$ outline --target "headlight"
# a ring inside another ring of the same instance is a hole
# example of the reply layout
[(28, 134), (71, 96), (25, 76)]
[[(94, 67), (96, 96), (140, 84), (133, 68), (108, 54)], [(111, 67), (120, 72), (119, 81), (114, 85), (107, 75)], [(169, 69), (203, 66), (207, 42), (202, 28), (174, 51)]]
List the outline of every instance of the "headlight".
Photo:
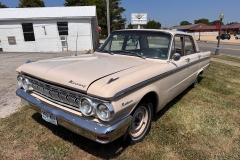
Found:
[(80, 104), (80, 110), (83, 114), (87, 116), (91, 116), (94, 112), (92, 111), (94, 111), (93, 106), (93, 104), (91, 100), (86, 98), (82, 98), (80, 101), (79, 106)]
[(23, 78), (20, 74), (17, 78), (18, 84), (20, 88), (23, 87)]
[(100, 119), (104, 121), (108, 121), (112, 119), (114, 115), (114, 111), (113, 107), (109, 104), (100, 104), (99, 106), (98, 104), (97, 111), (97, 115)]
[(22, 82), (23, 84), (23, 88), (27, 91), (29, 91), (33, 90), (32, 85), (32, 83), (26, 78), (24, 78)]

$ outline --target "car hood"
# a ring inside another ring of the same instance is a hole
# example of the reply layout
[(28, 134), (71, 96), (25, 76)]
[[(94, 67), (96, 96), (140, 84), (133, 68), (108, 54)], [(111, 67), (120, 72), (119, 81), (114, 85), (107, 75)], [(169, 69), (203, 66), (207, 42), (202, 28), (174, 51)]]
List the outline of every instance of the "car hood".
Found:
[(131, 68), (131, 72), (136, 71), (140, 69), (138, 66), (148, 63), (150, 63), (145, 60), (138, 57), (131, 56), (117, 55), (113, 55), (94, 53), (96, 54), (92, 54), (77, 56), (64, 57), (39, 61), (22, 65), (22, 66), (17, 69), (17, 72), (21, 72), (55, 84), (59, 84), (67, 87), (76, 89), (78, 90), (87, 91), (88, 87), (94, 82), (104, 77), (120, 72), (125, 71)]

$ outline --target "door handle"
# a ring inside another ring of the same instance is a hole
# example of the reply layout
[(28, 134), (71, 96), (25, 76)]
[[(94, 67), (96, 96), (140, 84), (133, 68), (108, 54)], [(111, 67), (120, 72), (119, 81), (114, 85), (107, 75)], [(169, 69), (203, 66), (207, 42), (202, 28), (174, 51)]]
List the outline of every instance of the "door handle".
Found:
[(188, 58), (184, 59), (188, 62), (190, 62), (190, 58)]
[(201, 55), (198, 55), (199, 58), (201, 58)]

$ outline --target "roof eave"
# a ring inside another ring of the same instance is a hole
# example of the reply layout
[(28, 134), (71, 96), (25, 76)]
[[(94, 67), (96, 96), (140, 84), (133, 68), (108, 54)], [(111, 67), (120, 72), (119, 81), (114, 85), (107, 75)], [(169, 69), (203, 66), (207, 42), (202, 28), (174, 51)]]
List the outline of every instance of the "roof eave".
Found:
[(12, 18), (0, 19), (0, 21), (9, 21), (24, 20), (53, 20), (58, 19), (56, 20), (63, 19), (92, 19), (96, 17), (94, 16), (81, 16), (75, 17), (75, 16), (73, 17), (40, 17), (24, 18)]

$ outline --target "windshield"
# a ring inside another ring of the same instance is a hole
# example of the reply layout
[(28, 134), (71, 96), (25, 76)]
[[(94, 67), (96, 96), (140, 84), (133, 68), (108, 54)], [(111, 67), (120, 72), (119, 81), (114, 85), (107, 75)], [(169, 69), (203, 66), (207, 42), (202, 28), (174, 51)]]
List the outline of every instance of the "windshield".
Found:
[(105, 42), (100, 48), (97, 52), (107, 52), (113, 54), (120, 54), (150, 58), (162, 59), (166, 59), (168, 58), (169, 48), (171, 37), (171, 35), (163, 32), (153, 31), (144, 31), (138, 30), (140, 31), (133, 30), (135, 31), (118, 31), (114, 32), (109, 36)]

